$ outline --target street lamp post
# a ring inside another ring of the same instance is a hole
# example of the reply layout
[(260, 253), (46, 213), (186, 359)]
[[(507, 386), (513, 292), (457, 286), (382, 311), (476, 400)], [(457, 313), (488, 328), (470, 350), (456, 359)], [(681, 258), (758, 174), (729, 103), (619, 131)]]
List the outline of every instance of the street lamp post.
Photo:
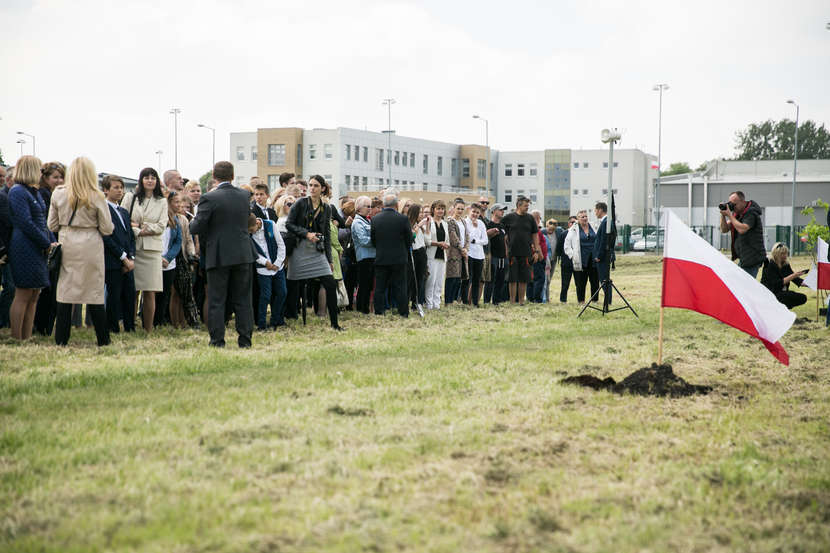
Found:
[(15, 142), (20, 145), (20, 157), (24, 156), (23, 155), (23, 145), (27, 142), (23, 139), (19, 139)]
[(488, 196), (491, 192), (491, 185), (492, 177), (490, 167), (490, 159), (489, 136), (489, 121), (486, 119), (476, 114), (472, 116), (474, 119), (478, 119), (484, 121), (485, 125), (485, 139), (487, 151), (487, 164), (485, 172), (485, 178)]
[(212, 133), (212, 164), (211, 166), (215, 165), (215, 128), (199, 123), (196, 127), (209, 129)]
[(669, 84), (661, 83), (653, 86), (653, 91), (658, 91), (659, 93), (658, 131), (658, 174), (655, 185), (655, 198), (656, 220), (658, 243), (658, 248), (659, 246), (660, 205), (660, 182), (661, 160), (662, 134), (662, 99), (663, 91), (669, 89)]
[(155, 153), (158, 157), (158, 164), (159, 170), (161, 170), (162, 158), (163, 151), (161, 150), (156, 150)]
[(169, 113), (174, 115), (174, 169), (178, 171), (178, 147), (177, 140), (178, 138), (177, 133), (178, 127), (177, 122), (178, 114), (182, 112), (180, 108), (172, 108)]
[(396, 100), (392, 98), (385, 98), (382, 103), (388, 107), (388, 120), (387, 141), (388, 145), (387, 152), (387, 160), (389, 176), (389, 183), (387, 187), (391, 186), (392, 180), (391, 138), (392, 131), (391, 126), (391, 106), (396, 103)]
[(33, 146), (32, 155), (36, 157), (36, 147), (35, 136), (21, 131), (17, 131), (16, 134), (26, 136), (32, 139), (32, 148)]
[(790, 234), (790, 255), (794, 255), (795, 235), (796, 207), (796, 189), (797, 167), (798, 143), (798, 136), (799, 114), (800, 109), (798, 104), (794, 100), (790, 99), (786, 102), (795, 106), (796, 108), (796, 113), (794, 137), (793, 173), (791, 198), (792, 204), (792, 218)]

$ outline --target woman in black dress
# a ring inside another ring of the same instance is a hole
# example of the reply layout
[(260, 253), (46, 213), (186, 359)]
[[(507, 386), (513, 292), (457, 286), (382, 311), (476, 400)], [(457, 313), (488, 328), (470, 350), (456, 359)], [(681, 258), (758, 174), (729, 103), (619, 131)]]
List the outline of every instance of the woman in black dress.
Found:
[(775, 296), (779, 302), (783, 304), (789, 309), (806, 303), (807, 298), (805, 294), (788, 290), (790, 282), (794, 282), (797, 286), (801, 286), (803, 281), (800, 277), (808, 272), (805, 270), (794, 273), (788, 262), (788, 247), (780, 242), (774, 245), (770, 253), (769, 259), (765, 260), (761, 281)]

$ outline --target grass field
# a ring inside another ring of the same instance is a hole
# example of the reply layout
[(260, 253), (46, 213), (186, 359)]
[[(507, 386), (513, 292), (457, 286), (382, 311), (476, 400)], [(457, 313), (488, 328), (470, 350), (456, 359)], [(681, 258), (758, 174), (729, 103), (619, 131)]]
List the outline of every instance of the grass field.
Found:
[[(816, 321), (794, 327), (781, 341), (791, 356), (790, 368), (779, 364), (758, 341), (697, 313), (667, 309), (665, 355), (677, 374), (694, 383), (715, 386), (711, 395), (676, 399), (619, 395), (560, 385), (563, 376), (584, 373), (620, 378), (655, 360), (661, 265), (655, 257), (624, 257), (613, 277), (640, 315), (588, 313), (578, 320), (576, 303), (473, 309), (455, 307), (408, 319), (343, 316), (346, 333), (335, 334), (322, 319), (277, 333), (255, 334), (252, 350), (210, 350), (205, 332), (177, 331), (115, 336), (111, 346), (97, 350), (91, 330), (74, 331), (69, 349), (59, 349), (47, 338), (19, 346), (0, 330), (0, 551), (241, 551), (479, 551), (827, 551), (830, 547), (830, 372), (828, 331)], [(796, 313), (815, 319), (815, 295)], [(558, 296), (558, 271), (552, 290)]]

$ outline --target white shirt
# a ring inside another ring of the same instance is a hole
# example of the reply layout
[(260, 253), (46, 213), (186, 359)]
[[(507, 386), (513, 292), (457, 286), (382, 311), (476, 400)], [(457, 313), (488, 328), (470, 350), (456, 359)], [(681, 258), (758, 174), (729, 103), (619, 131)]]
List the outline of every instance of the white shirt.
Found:
[(470, 237), (470, 244), (468, 254), (470, 258), (483, 260), (485, 258), (484, 247), (488, 243), (488, 239), (485, 225), (480, 219), (476, 221), (477, 226), (473, 226), (472, 220), (468, 217), (463, 220)]
[[(276, 260), (272, 263), (277, 267), (277, 270), (271, 270), (264, 267), (269, 260), (266, 256), (261, 255), (257, 252), (258, 256), (256, 260), (257, 266), (257, 274), (265, 276), (273, 276), (283, 268), (285, 259), (285, 248), (284, 241), (279, 231), (274, 228), (274, 234), (278, 249)], [(265, 222), (262, 222), (262, 227), (257, 231), (252, 234), (254, 240), (263, 252), (268, 253), (268, 248), (264, 230)]]
[[(168, 252), (171, 235), (171, 230), (169, 226), (166, 226), (162, 235), (162, 256)], [(163, 268), (163, 271), (167, 271), (175, 269), (176, 265), (176, 258), (170, 261), (166, 268)]]

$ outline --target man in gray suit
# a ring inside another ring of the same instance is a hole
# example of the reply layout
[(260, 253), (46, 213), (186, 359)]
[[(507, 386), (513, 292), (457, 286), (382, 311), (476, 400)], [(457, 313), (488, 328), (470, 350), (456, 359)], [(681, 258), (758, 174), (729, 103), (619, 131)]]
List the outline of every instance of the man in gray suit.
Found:
[(248, 230), (249, 192), (233, 186), (234, 168), (230, 162), (220, 161), (214, 165), (213, 176), (220, 183), (215, 189), (200, 197), (196, 216), (190, 223), (190, 232), (200, 237), (201, 249), (206, 262), (208, 297), (207, 324), (210, 336), (210, 346), (225, 347), (225, 306), (229, 299), (235, 314), (235, 324), (238, 335), (238, 346), (244, 348), (250, 347), (253, 328), (252, 295), (252, 264), (255, 259)]

